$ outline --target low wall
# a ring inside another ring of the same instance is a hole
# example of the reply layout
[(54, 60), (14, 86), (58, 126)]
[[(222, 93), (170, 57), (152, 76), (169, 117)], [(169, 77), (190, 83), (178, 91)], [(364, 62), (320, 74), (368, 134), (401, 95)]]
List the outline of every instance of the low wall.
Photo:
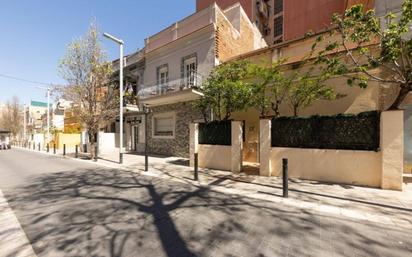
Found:
[(190, 124), (190, 141), (189, 145), (190, 157), (190, 166), (194, 167), (194, 154), (198, 153), (199, 166), (203, 168), (217, 169), (220, 170), (231, 171), (238, 174), (242, 168), (242, 151), (243, 147), (242, 142), (242, 123), (239, 121), (231, 121), (231, 145), (221, 145), (199, 144), (199, 124), (195, 123)]
[(271, 149), (270, 156), (272, 171), (271, 176), (281, 176), (282, 172), (282, 158), (288, 158), (289, 178), (295, 178), (312, 180), (328, 182), (350, 184), (373, 187), (381, 187), (382, 165), (382, 156), (381, 152), (365, 151), (339, 150), (308, 149), (292, 148), (282, 148), (276, 147)]
[(403, 172), (404, 136), (403, 111), (397, 111), (386, 111), (381, 113), (380, 123), (380, 152), (371, 151), (335, 150), (271, 147), (271, 121), (267, 119), (260, 120), (260, 175), (267, 176), (277, 176), (281, 175), (281, 163), (283, 158), (289, 159), (289, 176), (293, 178), (298, 178), (337, 183), (361, 185), (393, 190), (403, 190)]
[(76, 134), (72, 134), (58, 133), (55, 138), (56, 140), (56, 146), (58, 149), (62, 149), (64, 144), (65, 144), (67, 148), (72, 148), (81, 143), (81, 135), (80, 133)]
[(198, 148), (199, 150), (198, 155), (199, 163), (199, 167), (206, 168), (221, 170), (225, 170), (230, 171), (231, 169), (231, 162), (227, 160), (231, 160), (231, 146), (215, 145), (211, 145), (199, 144)]
[(99, 152), (102, 153), (113, 152), (111, 151), (115, 150), (116, 134), (114, 133), (104, 133), (100, 132), (98, 135), (98, 142)]

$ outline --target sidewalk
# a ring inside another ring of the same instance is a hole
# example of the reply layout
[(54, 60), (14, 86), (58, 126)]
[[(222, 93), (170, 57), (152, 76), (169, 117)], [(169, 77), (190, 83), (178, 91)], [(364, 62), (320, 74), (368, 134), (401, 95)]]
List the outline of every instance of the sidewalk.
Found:
[(21, 227), (19, 222), (16, 217), (13, 211), (8, 204), (7, 200), (5, 199), (1, 190), (0, 191), (0, 256), (32, 257), (36, 257), (32, 247), (27, 238), (25, 233)]
[(113, 153), (100, 155), (97, 164), (105, 167), (126, 170), (149, 176), (153, 176), (196, 185), (208, 187), (218, 192), (241, 195), (252, 198), (274, 202), (291, 206), (307, 211), (339, 216), (346, 218), (392, 225), (412, 229), (412, 184), (406, 185), (403, 192), (378, 189), (347, 185), (330, 184), (314, 181), (290, 179), (289, 186), (289, 199), (282, 198), (282, 179), (277, 177), (262, 177), (254, 175), (238, 174), (223, 171), (204, 169), (199, 169), (199, 181), (193, 181), (193, 168), (188, 166), (188, 160), (183, 158), (169, 157), (149, 157), (149, 171), (144, 173), (144, 155), (124, 154), (124, 160), (122, 165), (118, 164), (118, 152)]

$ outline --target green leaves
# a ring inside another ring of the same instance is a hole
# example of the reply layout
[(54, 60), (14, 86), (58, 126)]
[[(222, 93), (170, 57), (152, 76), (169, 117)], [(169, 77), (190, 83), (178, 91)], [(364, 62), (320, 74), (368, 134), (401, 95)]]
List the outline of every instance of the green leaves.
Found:
[(226, 63), (219, 66), (214, 69), (206, 81), (203, 86), (203, 92), (204, 96), (194, 105), (207, 117), (206, 113), (211, 110), (215, 115), (218, 120), (228, 120), (233, 112), (246, 109), (249, 105), (252, 94), (252, 89), (250, 86), (250, 82), (247, 82), (251, 74), (251, 67), (249, 62), (243, 61), (236, 61), (234, 62)]
[[(318, 51), (318, 56), (315, 64), (324, 65), (324, 73), (329, 73), (329, 75), (344, 75), (351, 78), (347, 80), (349, 86), (357, 85), (362, 88), (366, 88), (369, 81), (373, 81), (406, 87), (412, 83), (412, 46), (411, 39), (412, 35), (410, 30), (412, 22), (412, 0), (404, 0), (402, 7), (402, 12), (399, 14), (388, 13), (382, 18), (377, 17), (374, 10), (365, 10), (362, 5), (356, 5), (345, 11), (343, 15), (335, 14), (332, 18), (332, 22), (337, 28), (337, 34), (341, 37), (337, 44), (328, 43), (326, 47)], [(330, 54), (330, 51), (341, 48), (345, 54)], [(399, 93), (393, 104), (401, 102), (402, 95)], [(382, 71), (378, 75), (371, 70), (378, 68)], [(400, 106), (393, 106), (390, 108), (396, 108)]]

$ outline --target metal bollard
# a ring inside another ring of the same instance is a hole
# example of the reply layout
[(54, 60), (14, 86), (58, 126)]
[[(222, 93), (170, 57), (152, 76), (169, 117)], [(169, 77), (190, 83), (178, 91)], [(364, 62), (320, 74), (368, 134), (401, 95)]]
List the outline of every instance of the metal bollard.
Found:
[(66, 144), (63, 144), (63, 156), (67, 155), (66, 154)]
[(53, 153), (56, 154), (56, 144), (54, 142), (53, 147)]
[(145, 171), (148, 171), (148, 160), (149, 162), (148, 158), (148, 154), (146, 150), (145, 152)]
[(284, 158), (283, 160), (282, 158), (282, 170), (283, 188), (283, 196), (284, 198), (288, 198), (288, 159)]
[(84, 153), (87, 153), (88, 148), (87, 150), (87, 144), (85, 144), (84, 143), (83, 148)]
[(47, 153), (49, 153), (50, 148), (49, 147), (49, 143), (47, 143), (46, 150), (47, 148)]
[(76, 145), (75, 148), (75, 158), (78, 158), (78, 145)]
[(98, 147), (99, 146), (95, 145), (95, 152), (94, 161), (97, 162), (98, 158)]
[(197, 181), (198, 181), (198, 153), (194, 153), (194, 180)]
[(35, 150), (35, 142), (33, 142), (33, 150)]
[(38, 145), (38, 151), (41, 151), (41, 146), (39, 142)]

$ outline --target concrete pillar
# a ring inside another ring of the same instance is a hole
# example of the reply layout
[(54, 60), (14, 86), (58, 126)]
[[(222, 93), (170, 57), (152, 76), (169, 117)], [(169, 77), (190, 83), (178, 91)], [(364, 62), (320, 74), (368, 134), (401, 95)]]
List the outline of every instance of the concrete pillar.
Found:
[(381, 117), (381, 140), (382, 162), (382, 189), (398, 190), (402, 190), (403, 180), (403, 171), (404, 139), (404, 127), (403, 122), (404, 114), (402, 110), (398, 110), (394, 111), (390, 111), (382, 112)]
[(198, 153), (199, 149), (198, 137), (199, 133), (199, 124), (197, 123), (191, 123), (189, 127), (190, 127), (190, 143), (189, 148), (190, 156), (190, 166), (193, 167), (194, 165), (194, 154), (197, 153)]
[(243, 145), (242, 126), (242, 122), (238, 121), (232, 121), (231, 124), (231, 138), (232, 136), (231, 143), (231, 170), (233, 173), (237, 173), (241, 172), (242, 168), (242, 159)]
[(271, 142), (271, 120), (269, 119), (261, 119), (260, 122), (259, 144), (260, 170), (259, 174), (262, 176), (271, 176), (271, 164), (270, 160)]

